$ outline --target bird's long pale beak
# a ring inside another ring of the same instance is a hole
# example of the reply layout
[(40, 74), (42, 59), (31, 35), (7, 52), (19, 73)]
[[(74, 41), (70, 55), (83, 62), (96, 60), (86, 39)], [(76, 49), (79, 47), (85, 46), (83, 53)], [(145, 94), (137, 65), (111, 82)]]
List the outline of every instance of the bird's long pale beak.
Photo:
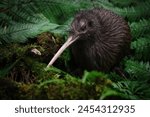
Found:
[(57, 52), (51, 60), (47, 66), (48, 67), (50, 67), (57, 59), (63, 52), (67, 47), (68, 47), (74, 42), (78, 39), (78, 36), (73, 37), (75, 36), (69, 36), (69, 38), (67, 40)]

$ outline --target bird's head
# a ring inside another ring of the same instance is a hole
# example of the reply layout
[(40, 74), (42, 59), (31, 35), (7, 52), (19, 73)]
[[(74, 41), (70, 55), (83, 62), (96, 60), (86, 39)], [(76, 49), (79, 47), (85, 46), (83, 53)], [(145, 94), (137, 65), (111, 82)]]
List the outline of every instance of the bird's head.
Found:
[(97, 19), (94, 19), (96, 18), (92, 15), (94, 14), (89, 14), (88, 12), (88, 14), (84, 11), (85, 12), (81, 12), (78, 14), (76, 16), (71, 24), (71, 27), (69, 32), (69, 36), (67, 40), (63, 45), (58, 51), (55, 55), (51, 60), (47, 67), (51, 66), (62, 53), (65, 49), (78, 40), (87, 40), (92, 39), (94, 38), (90, 38), (96, 33), (98, 29), (97, 26), (99, 26), (98, 23)]
[(94, 23), (92, 20), (89, 20), (84, 18), (82, 19), (78, 19), (80, 20), (76, 19), (72, 22), (70, 32), (69, 31), (69, 36), (72, 36), (74, 39), (74, 37), (78, 37), (78, 39), (84, 39), (91, 34), (93, 34), (94, 29), (93, 31), (94, 27), (94, 25), (93, 27)]
[(93, 35), (97, 32), (99, 24), (97, 23), (99, 23), (95, 17), (94, 18), (93, 14), (91, 14), (84, 12), (80, 12), (82, 13), (77, 14), (72, 23), (71, 26), (69, 33), (69, 37), (72, 37), (72, 40), (83, 40), (92, 39), (90, 38), (94, 36)]

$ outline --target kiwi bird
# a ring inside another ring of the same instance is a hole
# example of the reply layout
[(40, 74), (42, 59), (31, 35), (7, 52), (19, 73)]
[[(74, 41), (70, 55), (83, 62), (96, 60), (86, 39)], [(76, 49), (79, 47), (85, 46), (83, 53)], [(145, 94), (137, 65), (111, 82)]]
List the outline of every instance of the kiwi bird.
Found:
[(102, 71), (106, 72), (111, 70), (114, 66), (118, 64), (121, 60), (129, 51), (131, 40), (130, 30), (128, 25), (126, 21), (120, 16), (112, 12), (112, 11), (100, 8), (93, 8), (95, 9), (88, 10), (84, 10), (77, 13), (71, 24), (69, 35), (67, 40), (64, 44), (58, 51), (55, 55), (50, 62), (47, 67), (51, 66), (64, 50), (70, 46), (71, 52), (73, 56), (73, 59), (75, 63), (80, 69), (87, 70), (95, 70)]

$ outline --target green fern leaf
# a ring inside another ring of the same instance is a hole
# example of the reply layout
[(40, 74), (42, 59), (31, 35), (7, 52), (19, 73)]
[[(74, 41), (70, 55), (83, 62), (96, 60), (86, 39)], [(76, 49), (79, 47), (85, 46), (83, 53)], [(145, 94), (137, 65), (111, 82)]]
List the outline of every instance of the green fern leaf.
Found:
[(89, 1), (85, 6), (85, 2), (81, 2), (81, 4), (76, 4), (76, 1), (74, 2), (67, 0), (61, 0), (63, 1), (58, 0), (52, 1), (54, 0), (31, 0), (33, 1), (28, 0), (24, 1), (25, 0), (15, 0), (17, 1), (8, 0), (6, 1), (4, 1), (0, 2), (1, 10), (2, 8), (4, 12), (1, 13), (0, 16), (2, 19), (0, 20), (2, 23), (0, 26), (0, 43), (2, 44), (3, 41), (7, 42), (25, 42), (29, 37), (33, 37), (43, 32), (49, 31), (57, 33), (61, 33), (65, 34), (67, 29), (68, 29), (68, 25), (64, 25), (67, 23), (68, 24), (69, 23), (71, 18), (80, 6), (84, 4), (84, 7), (88, 7), (87, 4), (91, 5)]
[(0, 34), (1, 40), (5, 40), (5, 41), (10, 43), (11, 42), (20, 42), (24, 43), (29, 37), (34, 37), (39, 34), (46, 31), (49, 31), (61, 34), (64, 34), (64, 30), (67, 29), (68, 26), (66, 25), (61, 25), (61, 26), (57, 24), (52, 23), (48, 23), (50, 22), (46, 19), (43, 19), (43, 20), (36, 24), (34, 24), (28, 23), (30, 24), (15, 23), (15, 25), (11, 26), (8, 27), (3, 29), (1, 27), (0, 32)]
[(140, 99), (150, 99), (150, 88), (148, 83), (144, 81), (131, 81), (127, 80), (129, 81), (121, 81), (113, 84), (113, 88), (120, 92), (121, 93), (126, 97), (128, 98), (126, 99), (137, 99), (135, 100)]
[(150, 65), (148, 61), (147, 63), (130, 60), (127, 60), (125, 64), (125, 72), (126, 70), (129, 74), (131, 79), (132, 78), (133, 80), (146, 81), (150, 81)]
[(142, 18), (146, 18), (145, 19), (150, 17), (149, 10), (150, 12), (150, 1), (145, 1), (147, 2), (144, 2), (135, 6), (128, 7), (122, 8), (117, 7), (115, 6), (116, 7), (106, 5), (104, 4), (105, 5), (101, 5), (105, 8), (113, 11), (121, 16), (122, 16), (127, 19), (127, 20), (131, 22), (136, 21), (137, 21)]
[(111, 2), (116, 6), (123, 7), (128, 6), (134, 2), (134, 0), (110, 0), (110, 2)]
[(134, 56), (135, 59), (140, 60), (146, 61), (150, 61), (150, 56), (149, 52), (150, 48), (150, 36), (149, 35), (146, 37), (142, 37), (138, 39), (137, 40), (132, 42), (131, 44), (131, 48), (135, 51)]
[[(14, 0), (16, 1), (8, 0), (3, 0), (0, 4), (1, 4), (0, 7), (3, 11), (2, 13), (4, 14), (12, 20), (12, 21), (26, 23), (26, 22), (30, 23), (34, 23), (37, 19), (38, 21), (39, 17), (35, 17), (39, 15), (34, 15), (37, 13), (35, 9), (36, 9), (33, 3), (34, 2), (32, 2), (29, 0), (24, 1), (22, 0)], [(6, 17), (2, 18), (5, 19), (5, 18)]]
[(130, 25), (132, 36), (133, 39), (136, 40), (134, 39), (138, 38), (142, 36), (150, 33), (150, 19), (147, 20), (143, 19), (143, 20), (138, 21), (140, 22), (132, 22)]

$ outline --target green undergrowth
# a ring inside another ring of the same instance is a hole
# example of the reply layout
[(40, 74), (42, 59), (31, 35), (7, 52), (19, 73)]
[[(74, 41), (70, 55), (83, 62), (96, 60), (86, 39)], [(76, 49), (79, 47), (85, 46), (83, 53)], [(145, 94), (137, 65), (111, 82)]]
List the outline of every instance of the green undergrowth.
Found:
[[(150, 99), (150, 48), (150, 0), (85, 0), (84, 1), (78, 0), (13, 0), (1, 0), (0, 3), (0, 99)], [(67, 49), (55, 63), (53, 67), (47, 68), (46, 67), (50, 60), (65, 41), (67, 37), (70, 25), (76, 13), (82, 10), (98, 7), (108, 9), (123, 17), (128, 23), (131, 30), (132, 39), (130, 55), (122, 60), (120, 64), (119, 69), (110, 71), (109, 73), (103, 73), (99, 71), (87, 71), (85, 70), (83, 74), (78, 76), (74, 75), (70, 67), (72, 65), (70, 62), (71, 54)]]
[[(42, 58), (41, 56), (37, 56), (32, 53), (30, 53), (32, 48), (38, 48), (42, 50), (38, 45), (28, 45), (13, 44), (5, 46), (5, 51), (3, 51), (1, 58), (2, 63), (3, 67), (1, 65), (0, 78), (0, 83), (1, 81), (0, 90), (0, 99), (100, 99), (102, 93), (106, 87), (112, 84), (110, 80), (105, 75), (98, 72), (85, 72), (83, 78), (77, 78), (64, 71), (59, 69), (55, 67), (51, 67), (47, 69), (44, 68), (46, 68), (46, 64), (42, 62)], [(11, 66), (8, 64), (13, 63)]]

